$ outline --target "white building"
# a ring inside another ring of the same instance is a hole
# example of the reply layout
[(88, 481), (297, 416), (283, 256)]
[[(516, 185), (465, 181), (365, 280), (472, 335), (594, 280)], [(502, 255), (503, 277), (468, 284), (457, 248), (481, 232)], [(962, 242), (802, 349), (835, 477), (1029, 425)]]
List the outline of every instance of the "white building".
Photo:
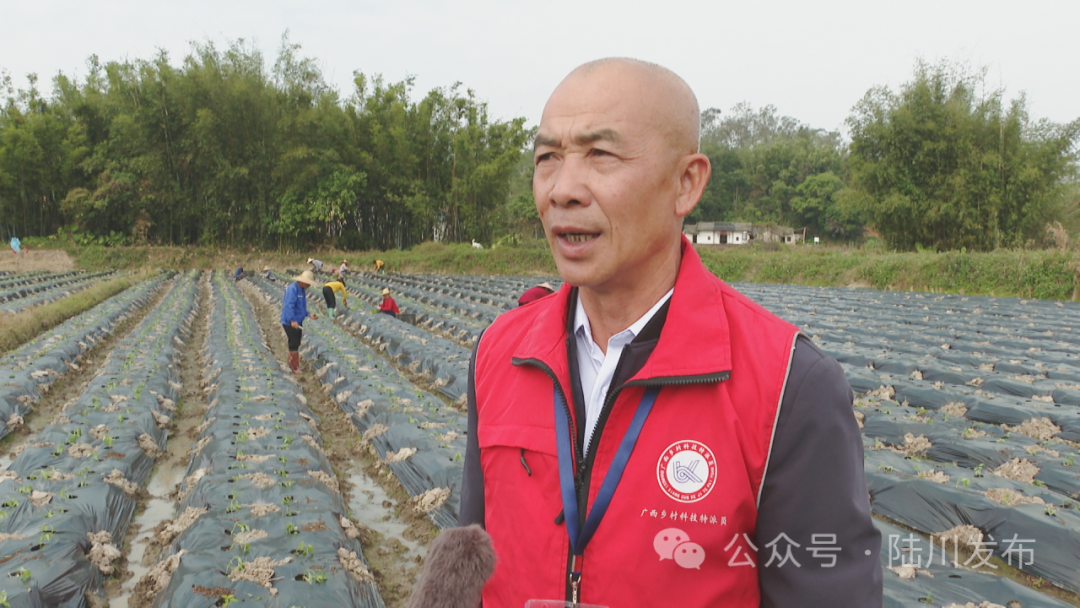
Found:
[(693, 225), (685, 225), (683, 231), (694, 244), (725, 244), (744, 245), (750, 243), (752, 225), (748, 223), (718, 222), (699, 222)]

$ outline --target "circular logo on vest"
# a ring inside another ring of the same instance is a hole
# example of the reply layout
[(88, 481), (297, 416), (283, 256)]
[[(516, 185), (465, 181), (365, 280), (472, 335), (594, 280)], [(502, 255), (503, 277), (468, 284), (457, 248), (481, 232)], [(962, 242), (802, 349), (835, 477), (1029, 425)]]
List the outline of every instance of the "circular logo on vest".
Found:
[(700, 501), (710, 493), (715, 485), (717, 474), (717, 465), (712, 451), (705, 445), (697, 441), (685, 440), (671, 444), (663, 451), (657, 464), (657, 478), (662, 491), (677, 502), (690, 503)]

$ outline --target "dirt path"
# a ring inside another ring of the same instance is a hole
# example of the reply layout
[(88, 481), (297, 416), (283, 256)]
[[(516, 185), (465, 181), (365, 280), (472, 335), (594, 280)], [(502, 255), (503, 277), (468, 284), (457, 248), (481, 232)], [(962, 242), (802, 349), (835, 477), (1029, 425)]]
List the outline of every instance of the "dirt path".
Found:
[[(425, 516), (414, 512), (404, 489), (381, 463), (361, 445), (359, 434), (346, 416), (325, 392), (312, 371), (305, 366), (305, 373), (297, 378), (310, 407), (322, 421), (320, 428), (323, 442), (350, 510), (352, 519), (366, 529), (361, 541), (365, 557), (368, 561), (385, 604), (389, 608), (404, 608), (421, 568), (427, 545), (439, 531)], [(279, 326), (280, 311), (265, 303), (262, 297), (251, 293), (255, 288), (246, 282), (240, 282), (246, 298), (253, 307), (261, 329), (276, 359), (284, 364), (287, 351), (285, 337)]]
[(26, 423), (0, 441), (0, 469), (6, 468), (34, 437), (84, 391), (108, 357), (114, 351), (114, 347), (158, 305), (172, 287), (167, 281), (158, 290), (143, 306), (135, 308), (130, 314), (113, 328), (106, 338), (97, 342), (76, 361), (77, 369), (70, 369), (63, 377), (59, 378), (25, 418)]
[(8, 270), (20, 272), (36, 271), (40, 270), (57, 272), (77, 269), (76, 265), (66, 251), (60, 250), (33, 250), (16, 255), (8, 247), (0, 251), (0, 270)]
[(158, 559), (161, 549), (160, 544), (151, 542), (159, 523), (174, 518), (178, 485), (182, 481), (190, 460), (190, 450), (196, 438), (192, 432), (202, 421), (208, 407), (202, 388), (200, 354), (209, 330), (210, 312), (210, 273), (203, 273), (199, 280), (199, 291), (196, 302), (199, 307), (195, 324), (189, 337), (179, 367), (179, 373), (182, 386), (180, 398), (170, 427), (170, 434), (165, 450), (157, 459), (146, 489), (140, 491), (135, 516), (125, 535), (123, 562), (116, 575), (106, 580), (106, 594), (110, 601), (110, 608), (127, 608), (135, 586)]

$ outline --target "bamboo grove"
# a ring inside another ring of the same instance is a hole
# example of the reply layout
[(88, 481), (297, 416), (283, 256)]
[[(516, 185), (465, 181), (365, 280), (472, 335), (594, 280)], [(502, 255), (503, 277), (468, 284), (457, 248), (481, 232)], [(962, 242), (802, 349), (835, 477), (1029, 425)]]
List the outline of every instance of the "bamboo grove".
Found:
[(180, 66), (173, 66), (164, 52), (152, 60), (101, 63), (91, 56), (87, 78), (80, 83), (58, 74), (51, 98), (45, 99), (34, 86), (14, 93), (7, 77), (8, 101), (0, 116), (0, 220), (8, 232), (22, 236), (47, 235), (66, 230), (107, 243), (193, 244), (287, 248), (326, 243), (352, 248), (403, 248), (437, 235), (448, 240), (488, 239), (502, 222), (509, 185), (529, 135), (522, 119), (491, 121), (485, 104), (459, 85), (432, 90), (416, 103), (410, 100), (412, 79), (392, 84), (357, 71), (353, 93), (345, 99), (327, 85), (313, 60), (299, 56), (299, 47), (284, 40), (276, 61), (268, 71), (261, 53), (240, 40), (221, 51), (211, 43), (195, 44)]

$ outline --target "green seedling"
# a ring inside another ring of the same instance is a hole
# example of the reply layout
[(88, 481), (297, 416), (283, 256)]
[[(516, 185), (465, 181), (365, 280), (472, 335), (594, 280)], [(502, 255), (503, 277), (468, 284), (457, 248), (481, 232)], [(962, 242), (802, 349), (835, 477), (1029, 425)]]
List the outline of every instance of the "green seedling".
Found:
[(17, 491), (22, 494), (24, 494), (28, 495), (32, 493), (34, 488), (30, 485), (24, 485), (20, 487), (19, 487)]
[(31, 571), (25, 567), (21, 567), (15, 571), (19, 575), (19, 579), (25, 584), (31, 580)]
[(235, 498), (233, 498), (227, 507), (226, 510), (227, 513), (233, 513), (238, 511), (242, 508), (242, 504)]
[(241, 521), (237, 521), (234, 525), (232, 529), (232, 534), (250, 532), (250, 527), (245, 522)]
[(1074, 466), (1074, 459), (1073, 455), (1068, 455), (1068, 457), (1062, 462), (1063, 466), (1067, 466), (1069, 467)]
[(233, 556), (227, 566), (226, 572), (230, 573), (234, 571), (238, 571), (242, 572), (244, 568), (243, 560), (238, 556)]
[(288, 476), (288, 471), (284, 468), (280, 468), (277, 472), (278, 475), (284, 478)]
[(295, 524), (289, 523), (286, 527), (287, 533), (291, 535), (299, 534), (300, 530)]
[(14, 498), (10, 498), (4, 502), (0, 506), (7, 508), (13, 508), (19, 506), (19, 501)]
[(7, 590), (0, 590), (0, 607), (10, 607), (10, 603), (8, 602), (7, 595)]
[(289, 505), (293, 502), (293, 498), (291, 495), (287, 495), (282, 498), (282, 504), (285, 505)]
[(1049, 516), (1053, 516), (1055, 515), (1057, 511), (1055, 507), (1052, 505), (1048, 505), (1044, 511), (1045, 514)]
[(985, 468), (985, 463), (980, 463), (975, 467), (974, 472), (974, 477), (983, 477), (983, 472)]
[(280, 483), (281, 486), (286, 488), (290, 487), (294, 484), (294, 480), (287, 480)]
[(1032, 480), (1032, 484), (1039, 487), (1043, 487), (1046, 485), (1043, 481), (1036, 479)]
[(321, 584), (327, 582), (327, 575), (321, 571), (317, 571), (309, 568), (304, 574), (303, 579), (309, 584)]
[(957, 487), (967, 487), (971, 484), (970, 479), (966, 478), (962, 478), (956, 483)]
[(313, 545), (304, 542), (300, 542), (296, 550), (292, 552), (298, 555), (312, 556), (314, 553), (314, 549)]
[(888, 465), (883, 464), (879, 464), (878, 469), (876, 469), (880, 472), (884, 472), (888, 473), (893, 471), (893, 467)]
[(105, 434), (102, 439), (103, 443), (107, 448), (111, 448), (113, 445), (115, 440), (111, 435)]

